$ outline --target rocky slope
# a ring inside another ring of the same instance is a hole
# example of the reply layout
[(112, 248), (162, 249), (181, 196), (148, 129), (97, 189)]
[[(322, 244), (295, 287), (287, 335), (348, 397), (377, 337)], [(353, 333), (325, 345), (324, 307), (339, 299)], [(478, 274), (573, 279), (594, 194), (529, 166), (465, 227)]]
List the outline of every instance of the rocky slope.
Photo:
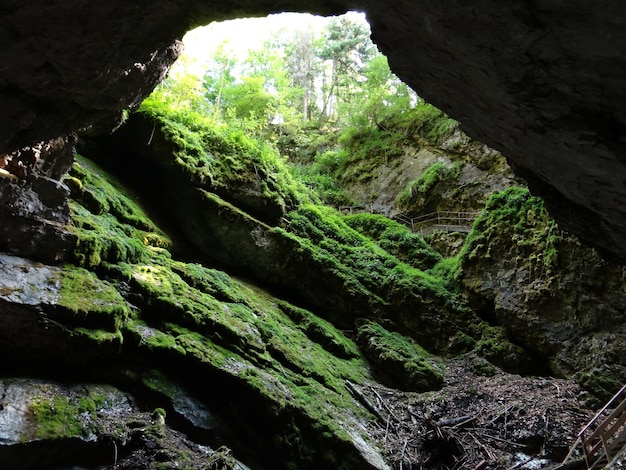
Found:
[[(619, 304), (625, 288), (619, 267), (608, 268), (596, 257), (593, 265), (613, 286), (609, 297), (588, 295), (573, 303), (574, 292), (586, 292), (586, 279), (579, 280), (565, 245), (556, 242), (552, 222), (538, 206), (528, 210), (526, 193), (493, 197), (461, 254), (459, 271), (456, 258), (444, 258), (401, 224), (372, 213), (346, 217), (315, 202), (315, 197), (285, 170), (284, 162), (267, 147), (240, 134), (229, 134), (199, 116), (177, 112), (151, 100), (113, 138), (82, 142), (79, 150), (102, 165), (78, 156), (68, 176), (51, 186), (72, 199), (45, 198), (44, 217), (30, 217), (34, 228), (44, 223), (64, 233), (55, 246), (29, 243), (28, 259), (4, 253), (0, 261), (0, 350), (3, 354), (0, 458), (22, 468), (117, 465), (121, 468), (306, 468), (351, 469), (472, 465), (486, 459), (494, 469), (519, 464), (518, 450), (524, 449), (529, 460), (557, 461), (566, 454), (568, 440), (592, 413), (585, 404), (592, 397), (570, 379), (528, 379), (515, 374), (553, 374), (578, 378), (602, 400), (624, 377), (624, 358), (620, 356)], [(487, 281), (493, 276), (522, 282), (531, 277), (543, 285), (568, 287), (558, 301), (526, 283), (501, 291)], [(563, 432), (554, 432), (540, 417), (549, 407), (545, 387), (564, 391), (554, 416)], [(506, 407), (485, 390), (510, 381), (519, 385), (506, 391)], [(467, 415), (475, 421), (474, 432), (451, 427), (445, 421)], [(8, 178), (1, 182), (11, 195), (33, 183)], [(561, 344), (553, 333), (576, 328), (578, 341)], [(520, 412), (530, 394), (543, 402), (524, 417)], [(18, 213), (7, 219), (18, 232), (27, 223)], [(52, 265), (49, 253), (64, 253), (66, 264)], [(541, 329), (534, 338), (526, 322), (511, 320), (518, 315)], [(613, 317), (611, 334), (601, 320), (604, 312)], [(583, 317), (592, 301), (603, 306)], [(577, 264), (587, 259), (581, 248), (575, 257)], [(595, 347), (617, 339), (614, 349)], [(544, 307), (554, 309), (553, 317), (542, 317)], [(506, 257), (512, 249), (521, 250), (518, 257)], [(564, 356), (573, 352), (575, 360), (565, 363)], [(469, 447), (478, 438), (491, 442)], [(498, 425), (503, 415), (511, 427)], [(494, 447), (499, 438), (510, 445)]]
[[(415, 144), (391, 164), (375, 167), (372, 173), (379, 176), (365, 181), (344, 179), (345, 189), (357, 199), (377, 195), (375, 202), (368, 206), (392, 216), (399, 213), (416, 218), (435, 211), (482, 211), (468, 238), (459, 233), (427, 230), (426, 240), (446, 257), (454, 256), (460, 261), (456, 275), (472, 307), (488, 322), (505, 327), (507, 337), (534, 355), (544, 358), (551, 373), (557, 376), (575, 377), (603, 398), (609, 398), (626, 379), (623, 358), (625, 320), (622, 307), (626, 290), (623, 265), (612, 263), (561, 230), (547, 212), (542, 200), (529, 194), (523, 181), (513, 175), (500, 154), (470, 139), (456, 127), (437, 140), (418, 134), (414, 136)], [(408, 182), (405, 178), (412, 173), (406, 168), (419, 168)]]

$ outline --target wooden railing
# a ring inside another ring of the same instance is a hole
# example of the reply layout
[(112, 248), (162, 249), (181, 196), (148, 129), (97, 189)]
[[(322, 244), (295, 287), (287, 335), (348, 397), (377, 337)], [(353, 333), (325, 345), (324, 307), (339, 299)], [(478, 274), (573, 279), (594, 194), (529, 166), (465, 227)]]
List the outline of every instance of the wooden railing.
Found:
[(414, 231), (424, 232), (438, 229), (448, 231), (452, 231), (469, 232), (474, 221), (478, 216), (480, 212), (467, 212), (439, 211), (412, 218), (402, 214), (398, 214), (392, 217), (394, 219), (408, 226)]
[[(413, 231), (422, 233), (431, 232), (437, 230), (469, 232), (474, 221), (481, 212), (472, 212), (438, 211), (415, 217), (410, 217), (404, 214), (394, 214), (390, 218), (404, 224)], [(344, 214), (348, 215), (366, 212), (373, 213), (377, 213), (373, 207), (360, 206), (338, 206), (337, 209)], [(387, 216), (389, 214), (381, 214)]]
[(582, 444), (584, 456), (588, 469), (611, 468), (612, 462), (626, 447), (626, 384), (620, 391), (605, 405), (583, 429), (579, 434), (577, 439), (563, 463), (564, 464), (571, 460), (577, 447)]

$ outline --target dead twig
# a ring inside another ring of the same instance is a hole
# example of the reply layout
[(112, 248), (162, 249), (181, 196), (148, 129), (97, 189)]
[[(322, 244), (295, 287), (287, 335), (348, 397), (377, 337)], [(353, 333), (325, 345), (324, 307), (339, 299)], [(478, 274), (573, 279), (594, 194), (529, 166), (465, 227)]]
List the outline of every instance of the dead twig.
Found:
[(385, 419), (380, 412), (370, 401), (364, 394), (357, 389), (355, 385), (348, 380), (346, 380), (345, 383), (350, 393), (369, 411), (378, 418), (381, 422), (385, 422)]
[(370, 388), (377, 398), (382, 404), (384, 407), (389, 413), (398, 423), (402, 423), (402, 420), (398, 418), (395, 414), (392, 409), (380, 395), (377, 391), (371, 388)]
[(498, 441), (515, 447), (522, 448), (527, 448), (527, 446), (522, 444), (521, 444), (508, 440), (495, 436), (485, 433), (480, 434), (484, 437)]
[(400, 462), (399, 466), (400, 470), (403, 470), (403, 464), (404, 456), (408, 443), (408, 439), (405, 439), (404, 444), (402, 449), (400, 458)]
[(489, 459), (494, 461), (495, 457), (492, 451), (488, 448), (480, 441), (478, 439), (475, 435), (470, 432), (469, 434), (480, 448), (482, 448), (485, 453), (489, 458)]

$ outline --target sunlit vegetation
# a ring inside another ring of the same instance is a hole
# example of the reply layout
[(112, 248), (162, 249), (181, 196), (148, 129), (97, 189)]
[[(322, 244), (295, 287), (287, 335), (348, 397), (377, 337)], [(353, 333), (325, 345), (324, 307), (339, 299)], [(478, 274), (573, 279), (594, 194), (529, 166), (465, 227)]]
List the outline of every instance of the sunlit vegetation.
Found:
[[(201, 75), (183, 70), (164, 81), (156, 90), (153, 99), (168, 106), (171, 113), (182, 112), (186, 115), (176, 119), (187, 123), (196, 133), (198, 124), (220, 130), (213, 133), (233, 135), (238, 131), (263, 141), (259, 146), (275, 145), (292, 165), (292, 173), (319, 194), (326, 203), (333, 205), (347, 204), (351, 202), (342, 186), (353, 181), (366, 181), (372, 177), (372, 171), (377, 165), (388, 164), (402, 155), (406, 145), (422, 140), (436, 145), (456, 129), (457, 123), (419, 97), (394, 75), (389, 68), (386, 57), (379, 53), (369, 38), (369, 27), (363, 19), (355, 16), (341, 16), (328, 21), (322, 29), (283, 29), (243, 56), (233, 54), (227, 42), (217, 47)], [(186, 144), (191, 152), (202, 155), (194, 143), (199, 138), (192, 139)], [(142, 107), (148, 112), (156, 105), (152, 102)]]

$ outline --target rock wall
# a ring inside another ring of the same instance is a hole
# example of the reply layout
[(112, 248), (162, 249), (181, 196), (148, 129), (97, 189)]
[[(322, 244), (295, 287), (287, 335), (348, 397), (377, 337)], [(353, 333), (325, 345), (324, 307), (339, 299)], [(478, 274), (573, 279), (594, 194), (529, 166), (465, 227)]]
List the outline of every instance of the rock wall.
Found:
[(389, 58), (392, 69), (421, 95), (462, 122), (466, 133), (503, 152), (517, 173), (527, 179), (533, 191), (544, 197), (560, 225), (624, 262), (626, 243), (626, 191), (623, 184), (626, 113), (623, 108), (626, 61), (626, 13), (620, 1), (587, 2), (521, 1), (475, 0), (469, 3), (456, 0), (341, 1), (311, 2), (296, 0), (250, 2), (241, 0), (224, 3), (175, 0), (128, 2), (114, 1), (96, 5), (73, 0), (61, 3), (6, 1), (0, 12), (0, 35), (8, 46), (0, 50), (0, 150), (9, 151), (78, 130), (94, 133), (108, 132), (120, 122), (122, 110), (135, 107), (162, 78), (181, 48), (176, 39), (193, 26), (227, 18), (291, 10), (330, 14), (352, 9), (364, 9), (372, 26), (374, 40)]
[(605, 261), (593, 250), (583, 246), (570, 237), (564, 236), (547, 214), (540, 200), (520, 188), (511, 188), (492, 197), (469, 237), (461, 256), (461, 281), (475, 308), (493, 323), (503, 325), (512, 341), (545, 358), (552, 373), (558, 376), (572, 376), (607, 400), (626, 378), (625, 356), (626, 332), (623, 309), (626, 298), (625, 267)]

